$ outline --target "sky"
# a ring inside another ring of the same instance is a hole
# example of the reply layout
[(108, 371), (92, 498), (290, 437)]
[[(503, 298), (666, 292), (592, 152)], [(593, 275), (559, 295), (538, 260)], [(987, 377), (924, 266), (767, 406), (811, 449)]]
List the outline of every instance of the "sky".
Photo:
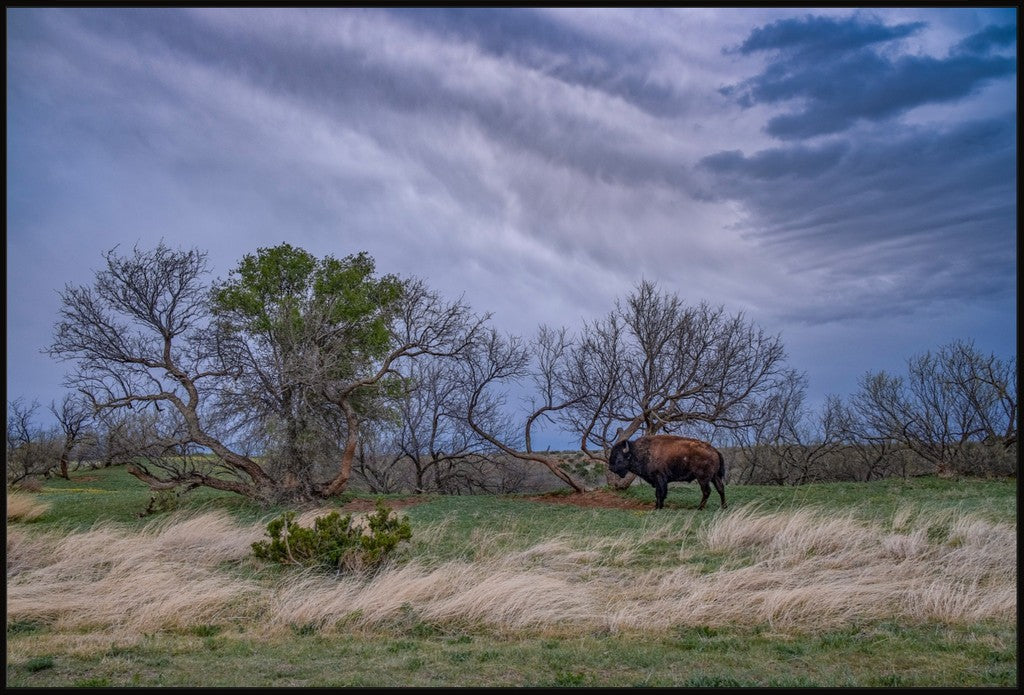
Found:
[(263, 8), (7, 8), (6, 398), (60, 400), (67, 365), (47, 357), (64, 285), (89, 284), (108, 249), (167, 245), (207, 250), (214, 280), (225, 277), (244, 255), (287, 241), (320, 257), (369, 252), (381, 272), (421, 278), (443, 295), (463, 299), (502, 330), (529, 337), (542, 324), (579, 330), (646, 279), (694, 304), (705, 300), (782, 337), (790, 365), (806, 374), (811, 405), (831, 394), (850, 395), (865, 371), (903, 371), (908, 357), (961, 338), (1005, 358), (1017, 355), (1017, 10), (1012, 6), (952, 8)]

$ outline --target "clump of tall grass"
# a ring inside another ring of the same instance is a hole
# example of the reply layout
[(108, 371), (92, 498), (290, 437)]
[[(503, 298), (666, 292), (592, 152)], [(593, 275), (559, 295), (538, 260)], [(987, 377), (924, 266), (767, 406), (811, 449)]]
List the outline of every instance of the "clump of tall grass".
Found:
[[(659, 518), (639, 529), (614, 536), (593, 536), (583, 529), (562, 533), (523, 549), (509, 550), (506, 542), (479, 543), (473, 558), (443, 559), (424, 554), (386, 564), (374, 574), (332, 577), (304, 570), (262, 574), (250, 555), (250, 545), (264, 533), (259, 525), (241, 526), (222, 514), (173, 515), (135, 531), (102, 524), (82, 533), (33, 540), (14, 534), (15, 565), (8, 565), (8, 620), (40, 619), (70, 629), (92, 627), (136, 633), (234, 620), (261, 632), (284, 632), (296, 625), (328, 629), (372, 628), (416, 621), (502, 630), (581, 631), (660, 631), (683, 625), (772, 625), (814, 630), (879, 619), (962, 622), (990, 619), (1012, 622), (1016, 614), (1016, 530), (1012, 525), (992, 523), (964, 514), (902, 516), (891, 524), (857, 521), (851, 516), (807, 508), (775, 513), (744, 507), (718, 514), (700, 530)], [(644, 543), (678, 547), (663, 563), (644, 561)], [(701, 556), (724, 559), (710, 570), (698, 561)], [(416, 528), (427, 537), (436, 537), (445, 527)]]
[(251, 544), (259, 535), (257, 527), (239, 527), (223, 512), (210, 512), (194, 516), (178, 515), (149, 524), (139, 531), (126, 530), (110, 524), (100, 524), (85, 532), (70, 532), (44, 545), (37, 543), (34, 556), (22, 551), (18, 572), (13, 575), (8, 567), (7, 602), (8, 620), (39, 619), (52, 622), (58, 628), (76, 629), (86, 627), (118, 628), (135, 633), (214, 621), (232, 614), (238, 604), (258, 595), (260, 587), (253, 580), (226, 573), (221, 563), (240, 562), (249, 557)]
[(30, 521), (39, 517), (46, 513), (50, 509), (50, 505), (36, 498), (35, 496), (19, 492), (8, 490), (7, 497), (7, 515), (6, 517), (8, 521)]
[(720, 518), (701, 533), (705, 548), (724, 553), (744, 551), (752, 556), (747, 565), (697, 577), (687, 568), (650, 576), (634, 592), (647, 598), (625, 602), (611, 621), (613, 628), (666, 627), (675, 624), (735, 624), (768, 623), (788, 626), (828, 628), (856, 620), (895, 619), (961, 622), (982, 619), (1012, 620), (1016, 611), (1016, 529), (963, 515), (954, 515), (947, 534), (929, 542), (928, 530), (938, 525), (926, 515), (916, 519), (917, 528), (888, 532), (879, 524), (858, 522), (848, 515), (832, 515), (809, 509), (768, 513), (746, 506)]

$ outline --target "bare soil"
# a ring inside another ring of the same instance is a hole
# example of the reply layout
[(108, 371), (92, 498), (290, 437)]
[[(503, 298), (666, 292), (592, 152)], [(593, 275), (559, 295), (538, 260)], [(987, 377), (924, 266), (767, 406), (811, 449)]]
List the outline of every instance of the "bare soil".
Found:
[(595, 490), (582, 493), (566, 494), (552, 493), (524, 498), (532, 501), (571, 505), (588, 508), (634, 509), (639, 510), (651, 509), (653, 505), (641, 501), (625, 498), (605, 490)]

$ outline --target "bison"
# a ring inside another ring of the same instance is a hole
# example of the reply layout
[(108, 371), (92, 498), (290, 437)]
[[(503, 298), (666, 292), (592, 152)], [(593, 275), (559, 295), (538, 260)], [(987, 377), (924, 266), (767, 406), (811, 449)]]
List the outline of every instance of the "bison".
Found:
[(704, 509), (710, 493), (709, 482), (714, 484), (721, 498), (721, 507), (726, 508), (724, 485), (725, 468), (723, 455), (709, 443), (695, 439), (670, 435), (648, 435), (634, 441), (624, 440), (614, 445), (609, 456), (609, 468), (620, 477), (625, 477), (627, 472), (633, 472), (653, 486), (656, 494), (656, 509), (663, 508), (670, 481), (686, 481), (697, 480), (703, 493), (698, 509)]

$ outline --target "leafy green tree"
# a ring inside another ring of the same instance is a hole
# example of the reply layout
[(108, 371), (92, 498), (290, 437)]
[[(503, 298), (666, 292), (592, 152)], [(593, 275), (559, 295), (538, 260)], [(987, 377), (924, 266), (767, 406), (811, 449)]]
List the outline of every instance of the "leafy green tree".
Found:
[[(225, 381), (217, 399), (220, 414), (248, 437), (261, 439), (278, 465), (282, 485), (313, 494), (318, 473), (340, 456), (336, 443), (348, 427), (343, 412), (325, 396), (327, 385), (351, 381), (387, 354), (390, 347), (390, 331), (403, 291), (403, 283), (395, 276), (374, 277), (374, 260), (363, 252), (340, 260), (329, 256), (322, 259), (286, 243), (245, 256), (226, 281), (214, 287), (212, 305), (223, 344), (231, 346), (231, 361), (237, 368), (235, 377)], [(373, 384), (353, 394), (354, 409), (366, 415), (372, 411), (385, 384)]]
[(217, 407), (239, 430), (267, 435), (284, 471), (282, 484), (302, 496), (332, 495), (346, 488), (358, 442), (360, 422), (380, 415), (387, 397), (399, 388), (397, 369), (401, 362), (425, 354), (452, 356), (463, 350), (480, 323), (461, 302), (446, 303), (416, 280), (402, 280), (393, 275), (376, 276), (373, 258), (363, 252), (340, 259), (329, 256), (320, 259), (286, 243), (245, 256), (227, 280), (214, 287), (212, 304), (222, 345), (229, 346), (236, 373), (222, 388)]

